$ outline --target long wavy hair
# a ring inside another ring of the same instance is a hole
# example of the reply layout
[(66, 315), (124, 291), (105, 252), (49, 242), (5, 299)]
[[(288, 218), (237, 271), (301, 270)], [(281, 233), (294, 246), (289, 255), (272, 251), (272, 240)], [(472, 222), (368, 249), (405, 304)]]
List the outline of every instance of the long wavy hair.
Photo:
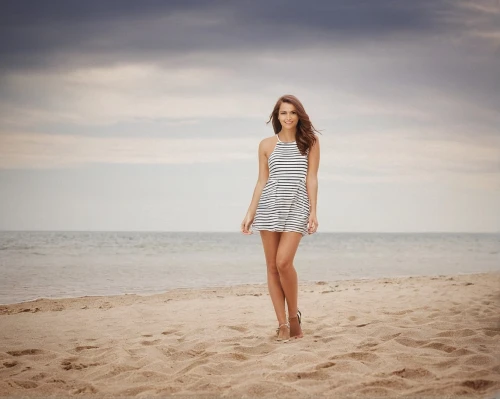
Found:
[(314, 132), (321, 133), (314, 128), (301, 102), (293, 95), (288, 94), (280, 97), (276, 103), (267, 123), (272, 122), (273, 129), (276, 135), (281, 131), (282, 126), (279, 120), (279, 110), (282, 103), (291, 103), (295, 108), (299, 118), (296, 131), (296, 140), (297, 146), (302, 155), (306, 155), (317, 139)]

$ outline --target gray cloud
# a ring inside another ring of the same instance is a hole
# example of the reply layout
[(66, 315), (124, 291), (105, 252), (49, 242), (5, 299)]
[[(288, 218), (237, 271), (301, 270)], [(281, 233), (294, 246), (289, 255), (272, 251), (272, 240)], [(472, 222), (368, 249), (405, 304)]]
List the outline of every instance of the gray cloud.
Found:
[(460, 29), (458, 16), (462, 11), (447, 1), (421, 0), (417, 2), (389, 0), (370, 2), (358, 0), (316, 1), (306, 3), (299, 1), (180, 1), (97, 1), (51, 0), (43, 2), (32, 2), (25, 0), (4, 1), (0, 21), (0, 52), (3, 68), (14, 68), (52, 66), (69, 61), (85, 64), (92, 63), (113, 63), (120, 59), (141, 58), (149, 57), (153, 60), (199, 51), (242, 51), (255, 49), (296, 48), (306, 44), (312, 46), (337, 46), (357, 40), (378, 40), (410, 33), (422, 35), (440, 34)]
[[(2, 122), (4, 131), (29, 130), (83, 134), (174, 136), (205, 134), (204, 123), (217, 127), (215, 136), (232, 136), (236, 118), (241, 121), (241, 115), (226, 114), (224, 120), (199, 119), (198, 109), (190, 102), (190, 115), (151, 115), (138, 112), (132, 104), (146, 100), (152, 107), (165, 98), (179, 99), (249, 97), (275, 98), (286, 87), (320, 100), (313, 104), (319, 115), (335, 115), (322, 126), (331, 130), (342, 127), (339, 118), (346, 119), (345, 130), (356, 130), (360, 117), (381, 129), (416, 124), (427, 129), (453, 130), (454, 134), (498, 135), (500, 92), (500, 60), (496, 53), (476, 47), (478, 38), (491, 31), (500, 14), (499, 7), (492, 2), (408, 1), (316, 1), (305, 4), (297, 1), (250, 2), (196, 1), (58, 1), (32, 2), (20, 0), (4, 2), (0, 20), (0, 89), (2, 93)], [(156, 74), (147, 79), (132, 74), (122, 81), (113, 81), (116, 71), (95, 82), (89, 73), (76, 82), (70, 72), (73, 68), (99, 65), (104, 67), (129, 64), (158, 65)], [(124, 113), (106, 112), (106, 122), (85, 106), (99, 99), (108, 105), (119, 98)], [(263, 120), (253, 117), (246, 125), (250, 131), (264, 131)], [(176, 80), (177, 72), (193, 68), (196, 79)], [(45, 69), (39, 75), (23, 68)], [(66, 114), (81, 116), (76, 120), (65, 120)], [(53, 72), (59, 68), (71, 75)], [(282, 68), (282, 61), (288, 62), (289, 68)], [(135, 79), (138, 83), (128, 86)]]

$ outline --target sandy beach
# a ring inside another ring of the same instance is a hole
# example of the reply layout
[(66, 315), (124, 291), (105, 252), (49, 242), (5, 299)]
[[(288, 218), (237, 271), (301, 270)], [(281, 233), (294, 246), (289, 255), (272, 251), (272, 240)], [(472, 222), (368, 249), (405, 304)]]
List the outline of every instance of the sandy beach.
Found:
[(437, 397), (441, 398), (464, 397), (492, 398), (500, 394), (500, 273), (470, 275), (398, 278), (307, 283), (300, 285), (300, 305), (303, 315), (304, 338), (283, 343), (275, 341), (276, 322), (265, 284), (195, 290), (177, 290), (150, 296), (129, 295), (51, 300), (45, 299), (0, 307), (0, 396), (45, 397), (91, 396), (96, 397), (136, 396), (245, 397)]

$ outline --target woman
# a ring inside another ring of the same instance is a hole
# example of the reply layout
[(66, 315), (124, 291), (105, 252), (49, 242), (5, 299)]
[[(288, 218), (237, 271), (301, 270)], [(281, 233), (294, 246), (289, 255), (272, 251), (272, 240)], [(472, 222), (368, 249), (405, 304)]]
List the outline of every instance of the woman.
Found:
[[(241, 225), (241, 229), (244, 234), (252, 234), (251, 227), (260, 232), (267, 265), (268, 290), (278, 319), (277, 340), (284, 341), (293, 338), (301, 338), (303, 334), (301, 328), (301, 315), (298, 309), (298, 283), (297, 274), (293, 264), (294, 257), (301, 239), (306, 234), (314, 234), (318, 227), (316, 212), (318, 182), (317, 177), (320, 155), (319, 141), (315, 134), (316, 130), (311, 123), (300, 101), (293, 95), (285, 95), (279, 98), (270, 116), (275, 135), (261, 141), (259, 148), (259, 176), (248, 211)], [(288, 310), (288, 319), (285, 310), (285, 300)]]

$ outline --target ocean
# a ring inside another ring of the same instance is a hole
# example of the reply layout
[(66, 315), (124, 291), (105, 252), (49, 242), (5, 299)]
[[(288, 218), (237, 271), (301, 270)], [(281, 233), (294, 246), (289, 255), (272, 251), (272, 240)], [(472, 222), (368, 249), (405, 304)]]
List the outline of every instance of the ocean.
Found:
[[(124, 294), (128, 293), (151, 294), (179, 288), (197, 288), (259, 283), (266, 283), (266, 267), (259, 234), (245, 236), (239, 233), (170, 232), (0, 232), (0, 304), (18, 303), (39, 298), (57, 298)], [(465, 274), (494, 271), (500, 272), (500, 234), (440, 233), (319, 233), (303, 238), (294, 261), (301, 282), (427, 275)]]

